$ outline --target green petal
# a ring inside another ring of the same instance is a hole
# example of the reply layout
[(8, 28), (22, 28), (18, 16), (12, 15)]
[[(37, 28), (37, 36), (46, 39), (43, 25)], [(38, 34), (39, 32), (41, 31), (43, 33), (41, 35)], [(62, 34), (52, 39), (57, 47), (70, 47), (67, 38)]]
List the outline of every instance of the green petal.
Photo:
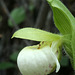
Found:
[(73, 22), (75, 22), (74, 18), (70, 12), (64, 5), (64, 4), (60, 2), (62, 1), (56, 0), (47, 0), (48, 2), (51, 6), (53, 11), (54, 17), (54, 21), (56, 26), (62, 34), (71, 34), (72, 32), (72, 25), (74, 25), (75, 23)]
[(49, 32), (38, 29), (32, 28), (23, 28), (15, 32), (13, 36), (12, 35), (12, 39), (14, 37), (23, 39), (27, 39), (37, 41), (55, 41), (59, 39), (60, 39), (61, 36), (56, 34), (53, 34)]

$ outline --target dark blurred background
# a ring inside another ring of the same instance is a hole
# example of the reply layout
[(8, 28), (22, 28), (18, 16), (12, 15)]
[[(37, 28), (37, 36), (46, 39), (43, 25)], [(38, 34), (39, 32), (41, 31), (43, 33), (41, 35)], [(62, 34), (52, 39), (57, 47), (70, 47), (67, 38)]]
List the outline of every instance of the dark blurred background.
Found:
[[(55, 26), (53, 20), (53, 14), (51, 9), (46, 1), (47, 0), (0, 0), (0, 75), (21, 75), (21, 74), (17, 66), (17, 61), (16, 63), (17, 56), (20, 50), (26, 46), (33, 45), (39, 43), (39, 42), (32, 41), (28, 40), (16, 39), (11, 39), (11, 37), (15, 31), (21, 28), (28, 27), (38, 28), (44, 30), (55, 33), (59, 33), (59, 32)], [(62, 50), (62, 55), (61, 59), (62, 58), (60, 62), (61, 64), (61, 68), (59, 72), (57, 73), (54, 72), (50, 75), (75, 75), (75, 74), (71, 66), (71, 64), (69, 60), (69, 59), (65, 53), (63, 49)], [(61, 0), (66, 6), (75, 17), (75, 0)]]

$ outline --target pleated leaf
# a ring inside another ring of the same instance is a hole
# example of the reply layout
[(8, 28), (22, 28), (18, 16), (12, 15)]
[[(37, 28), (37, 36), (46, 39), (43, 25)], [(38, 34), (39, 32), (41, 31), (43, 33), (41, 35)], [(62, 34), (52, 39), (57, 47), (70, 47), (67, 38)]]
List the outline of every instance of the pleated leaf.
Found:
[(32, 28), (23, 28), (17, 31), (13, 34), (12, 39), (14, 37), (18, 38), (31, 40), (38, 41), (53, 41), (57, 40), (61, 38), (61, 36), (56, 34), (53, 34), (49, 32), (38, 29)]
[(71, 34), (72, 32), (72, 25), (74, 25), (74, 18), (70, 12), (64, 5), (64, 4), (60, 2), (62, 1), (56, 0), (47, 0), (49, 4), (52, 8), (53, 12), (54, 20), (56, 26), (62, 34)]
[(73, 27), (72, 38), (72, 45), (73, 57), (73, 62), (72, 60), (73, 64), (72, 64), (75, 71), (75, 24)]

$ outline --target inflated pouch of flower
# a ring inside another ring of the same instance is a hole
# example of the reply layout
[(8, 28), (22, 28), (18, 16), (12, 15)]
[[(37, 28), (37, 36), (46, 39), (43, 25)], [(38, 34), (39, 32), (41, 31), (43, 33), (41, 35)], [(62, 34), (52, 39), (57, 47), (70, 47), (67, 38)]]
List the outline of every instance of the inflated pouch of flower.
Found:
[(23, 75), (46, 75), (52, 72), (56, 69), (56, 72), (58, 72), (60, 68), (60, 64), (59, 61), (61, 53), (62, 46), (64, 46), (65, 50), (69, 57), (71, 61), (73, 69), (75, 70), (75, 44), (74, 40), (75, 42), (75, 19), (71, 13), (69, 11), (64, 5), (64, 4), (60, 2), (62, 1), (56, 0), (47, 0), (53, 11), (53, 14), (54, 22), (59, 31), (60, 31), (61, 35), (57, 34), (54, 34), (49, 32), (34, 28), (23, 28), (15, 32), (12, 37), (13, 39), (13, 37), (18, 38), (31, 40), (36, 41), (40, 41), (40, 44), (32, 46), (29, 46), (22, 49), (18, 56), (17, 61), (18, 66), (20, 71)]

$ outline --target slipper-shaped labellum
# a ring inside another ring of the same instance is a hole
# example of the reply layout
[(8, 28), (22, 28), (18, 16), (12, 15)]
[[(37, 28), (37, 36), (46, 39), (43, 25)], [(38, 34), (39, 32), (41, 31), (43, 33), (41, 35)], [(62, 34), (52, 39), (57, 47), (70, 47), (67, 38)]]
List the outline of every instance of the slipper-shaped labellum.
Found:
[(50, 73), (55, 70), (56, 67), (56, 72), (58, 72), (60, 68), (60, 65), (58, 60), (60, 56), (60, 51), (58, 46), (57, 48), (57, 42), (53, 42), (49, 44), (50, 43), (44, 42), (43, 42), (39, 44), (38, 45), (25, 47), (26, 48), (22, 49), (18, 56), (17, 61), (17, 63), (21, 73), (24, 75), (46, 75)]

